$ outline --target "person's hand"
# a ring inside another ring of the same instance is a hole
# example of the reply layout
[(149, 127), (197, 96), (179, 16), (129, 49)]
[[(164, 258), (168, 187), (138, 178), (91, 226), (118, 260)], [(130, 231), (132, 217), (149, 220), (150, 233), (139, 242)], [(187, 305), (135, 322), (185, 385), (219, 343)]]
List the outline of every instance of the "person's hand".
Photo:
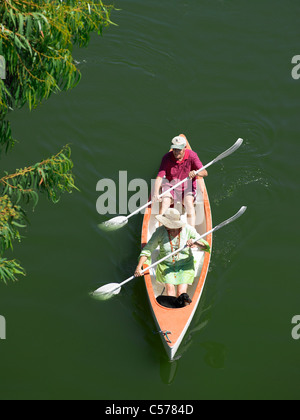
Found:
[(206, 250), (206, 246), (203, 242), (199, 241), (198, 243), (197, 241), (195, 245), (199, 247), (201, 251), (202, 250), (205, 251)]
[(141, 277), (142, 275), (142, 268), (139, 266), (138, 266), (135, 271), (135, 272), (134, 276), (137, 277)]
[(194, 248), (198, 246), (193, 242), (195, 241), (191, 239), (187, 241), (187, 246), (191, 248)]
[(189, 174), (189, 178), (192, 179), (196, 177), (197, 175), (196, 171), (191, 171)]
[(153, 203), (157, 202), (161, 202), (162, 201), (161, 197), (160, 199), (158, 194), (154, 194), (152, 197), (152, 201)]

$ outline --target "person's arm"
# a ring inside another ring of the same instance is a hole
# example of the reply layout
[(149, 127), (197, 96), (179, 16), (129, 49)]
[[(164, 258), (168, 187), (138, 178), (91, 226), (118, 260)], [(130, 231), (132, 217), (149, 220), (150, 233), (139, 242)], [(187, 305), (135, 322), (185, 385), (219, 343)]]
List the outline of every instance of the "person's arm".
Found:
[(201, 250), (205, 250), (207, 249), (207, 245), (199, 241), (195, 243), (193, 239), (189, 239), (187, 242), (187, 246), (191, 248), (194, 248), (198, 246)]
[(153, 193), (152, 200), (154, 202), (158, 200), (158, 196), (160, 195), (160, 190), (163, 180), (163, 179), (166, 175), (166, 172), (168, 164), (168, 154), (166, 154), (162, 159), (158, 174), (156, 180)]
[(148, 258), (147, 256), (141, 256), (137, 267), (135, 271), (135, 277), (141, 277), (142, 275), (141, 273), (143, 265), (144, 265)]
[(154, 233), (148, 243), (143, 249), (140, 255), (138, 265), (135, 271), (135, 276), (140, 278), (142, 269), (143, 266), (149, 258), (151, 258), (152, 251), (153, 251), (158, 247), (160, 240), (161, 234), (161, 230), (159, 227)]
[(208, 176), (208, 172), (205, 170), (200, 172), (196, 175), (196, 171), (191, 171), (189, 175), (189, 178), (192, 179), (196, 177), (196, 176), (200, 177), (206, 177)]
[[(191, 171), (189, 175), (190, 179), (193, 179), (196, 175), (196, 171), (200, 169), (204, 166), (200, 160), (197, 154), (195, 153), (193, 161), (193, 171)], [(208, 173), (205, 169), (197, 174), (197, 176), (202, 177), (207, 177), (208, 175)]]
[(195, 228), (191, 227), (189, 227), (189, 238), (187, 242), (187, 246), (194, 248), (198, 246), (201, 250), (205, 251), (210, 253), (211, 251), (209, 244), (206, 240), (202, 239), (196, 242), (195, 241), (199, 235), (198, 234)]
[(155, 202), (158, 200), (158, 196), (160, 195), (160, 189), (162, 184), (163, 178), (159, 176), (158, 176), (155, 183), (154, 190), (152, 198), (152, 201)]

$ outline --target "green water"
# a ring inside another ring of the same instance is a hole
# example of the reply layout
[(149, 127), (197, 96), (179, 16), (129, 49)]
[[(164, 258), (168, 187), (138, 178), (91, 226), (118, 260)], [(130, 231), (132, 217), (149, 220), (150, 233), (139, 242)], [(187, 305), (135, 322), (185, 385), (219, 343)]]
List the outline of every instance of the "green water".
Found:
[[(295, 0), (280, 1), (158, 0), (145, 1), (119, 0), (113, 19), (119, 26), (110, 28), (102, 38), (93, 37), (89, 48), (74, 52), (83, 76), (80, 85), (72, 92), (57, 95), (32, 113), (24, 109), (11, 115), (15, 136), (20, 142), (12, 153), (1, 160), (1, 167), (9, 171), (26, 166), (58, 152), (64, 144), (71, 143), (77, 185), (81, 191), (64, 197), (56, 207), (43, 198), (33, 214), (29, 209), (31, 224), (21, 245), (16, 244), (13, 255), (26, 267), (27, 277), (14, 284), (0, 286), (0, 314), (6, 317), (8, 338), (0, 343), (0, 399), (299, 399), (300, 371), (300, 340), (292, 340), (292, 318), (300, 313), (298, 256), (299, 220), (299, 183), (296, 177), (299, 163), (300, 97), (300, 81), (292, 78), (292, 57), (299, 54), (299, 2)], [(216, 233), (211, 266), (202, 300), (179, 354), (181, 358), (172, 364), (167, 361), (151, 315), (142, 278), (128, 284), (119, 296), (107, 303), (90, 299), (89, 292), (107, 282), (120, 282), (133, 274), (139, 252), (142, 216), (138, 215), (121, 231), (110, 234), (99, 232), (97, 224), (106, 219), (96, 212), (97, 183), (102, 177), (118, 181), (119, 170), (128, 171), (128, 179), (142, 178), (148, 181), (155, 176), (162, 156), (169, 148), (170, 140), (179, 133), (185, 133), (203, 162), (207, 163), (241, 137), (246, 141), (240, 151), (210, 169), (207, 183), (215, 224), (231, 216), (243, 205), (248, 205), (248, 212), (237, 222)]]

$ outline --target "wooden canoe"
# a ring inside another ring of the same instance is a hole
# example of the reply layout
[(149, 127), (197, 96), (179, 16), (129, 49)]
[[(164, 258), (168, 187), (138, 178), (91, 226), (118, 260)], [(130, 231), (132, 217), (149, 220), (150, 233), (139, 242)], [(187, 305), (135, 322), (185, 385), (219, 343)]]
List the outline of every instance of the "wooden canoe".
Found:
[[(177, 352), (190, 325), (199, 303), (205, 284), (209, 267), (211, 255), (198, 249), (193, 250), (195, 261), (195, 266), (196, 276), (193, 285), (188, 287), (188, 293), (193, 303), (183, 308), (173, 309), (164, 307), (159, 304), (156, 299), (163, 291), (164, 285), (156, 281), (156, 273), (154, 268), (145, 275), (145, 282), (148, 296), (152, 312), (156, 325), (169, 359), (173, 360)], [(212, 229), (212, 219), (210, 203), (205, 183), (203, 178), (197, 178), (197, 197), (195, 205), (196, 215), (196, 230), (200, 235)], [(157, 203), (147, 209), (144, 216), (142, 232), (142, 248), (146, 245), (156, 229), (159, 225), (155, 218), (159, 211), (159, 204)], [(152, 257), (153, 262), (157, 261), (159, 251), (158, 249), (153, 252)], [(212, 248), (212, 233), (206, 239)], [(183, 207), (183, 219), (186, 220), (186, 215)], [(187, 148), (191, 149), (189, 143)], [(143, 268), (147, 268), (146, 264)]]

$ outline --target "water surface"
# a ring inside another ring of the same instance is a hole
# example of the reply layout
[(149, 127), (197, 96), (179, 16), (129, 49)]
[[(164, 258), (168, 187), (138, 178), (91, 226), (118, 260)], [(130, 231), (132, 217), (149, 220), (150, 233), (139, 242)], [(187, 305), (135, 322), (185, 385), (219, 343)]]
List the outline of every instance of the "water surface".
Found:
[[(106, 31), (103, 38), (93, 37), (88, 49), (74, 51), (83, 76), (80, 85), (71, 92), (54, 96), (32, 113), (24, 109), (11, 115), (15, 136), (20, 142), (12, 153), (1, 161), (1, 167), (11, 171), (29, 165), (58, 152), (64, 144), (71, 143), (77, 185), (81, 192), (65, 196), (56, 207), (43, 198), (33, 214), (28, 208), (31, 223), (21, 244), (16, 244), (13, 255), (26, 267), (28, 277), (8, 286), (0, 285), (0, 313), (7, 319), (7, 341), (0, 341), (0, 398), (83, 399), (298, 399), (300, 380), (300, 342), (291, 339), (292, 317), (300, 313), (299, 296), (298, 244), (299, 184), (297, 176), (299, 149), (300, 81), (292, 80), (292, 56), (299, 54), (299, 3), (295, 0), (236, 1), (154, 0), (145, 2), (126, 0), (115, 2), (120, 11), (114, 13), (113, 19), (119, 26)], [(120, 282), (132, 274), (139, 256), (142, 215), (136, 216), (125, 229), (111, 234), (101, 233), (96, 224), (106, 219), (96, 212), (97, 182), (104, 177), (118, 181), (119, 170), (128, 171), (128, 179), (142, 178), (148, 181), (155, 176), (162, 156), (169, 148), (170, 140), (179, 133), (185, 133), (203, 162), (207, 163), (242, 137), (246, 143), (239, 152), (210, 169), (207, 183), (215, 225), (231, 216), (243, 205), (249, 206), (244, 218), (215, 234), (212, 262), (203, 297), (188, 334), (179, 353), (182, 357), (171, 365), (167, 360), (150, 312), (142, 279), (132, 282), (113, 300), (104, 303), (90, 299), (89, 292), (107, 282)]]

